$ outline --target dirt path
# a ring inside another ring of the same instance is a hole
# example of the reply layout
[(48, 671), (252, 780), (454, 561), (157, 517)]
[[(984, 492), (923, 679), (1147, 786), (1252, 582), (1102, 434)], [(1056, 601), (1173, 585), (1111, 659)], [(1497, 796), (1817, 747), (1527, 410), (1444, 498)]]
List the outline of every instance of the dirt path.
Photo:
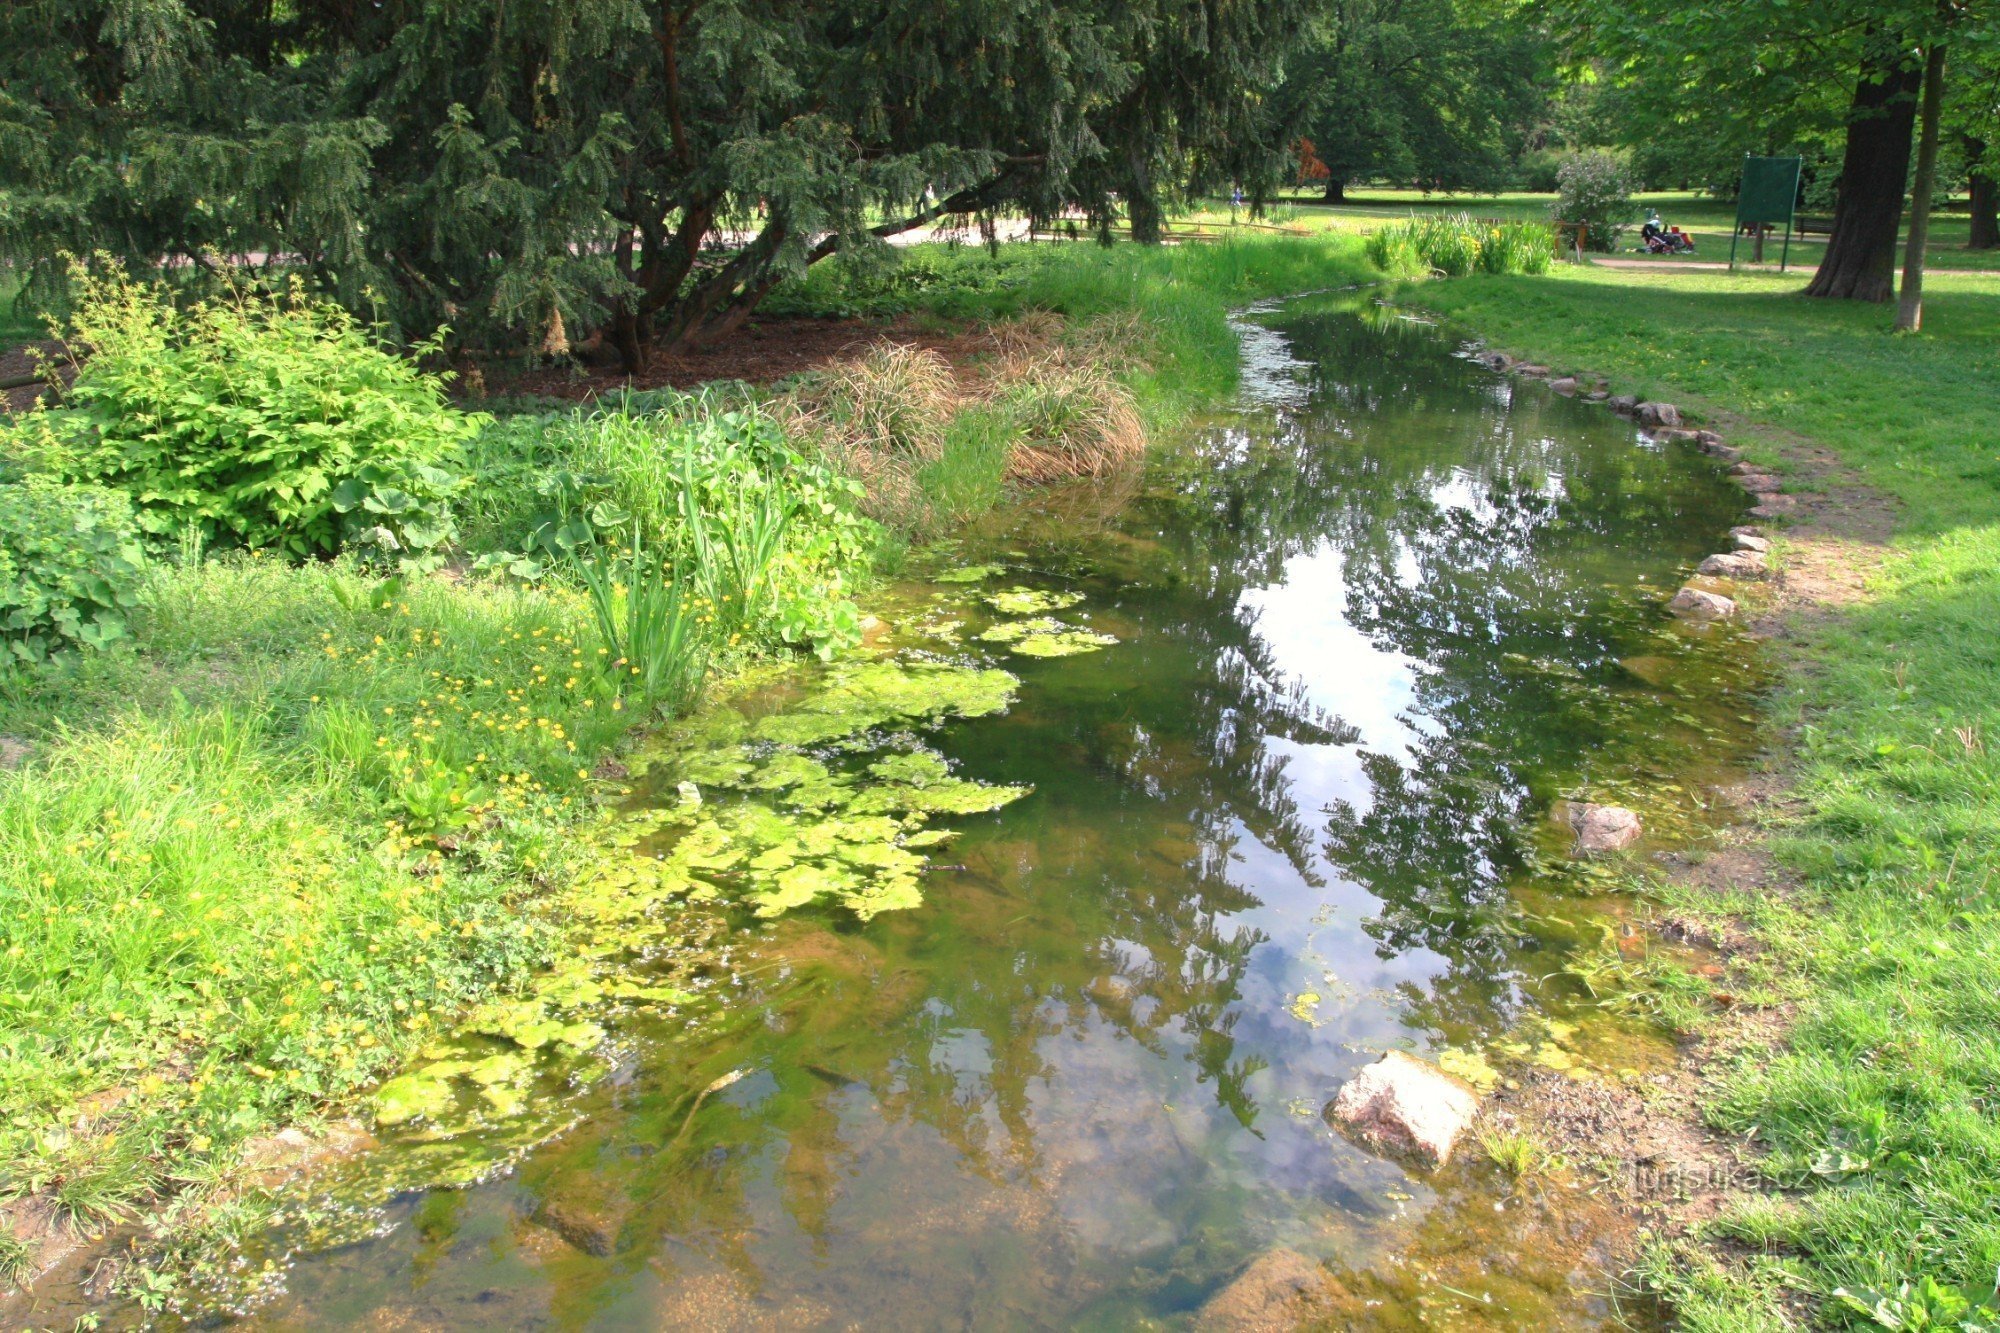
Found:
[[(1594, 266), (1633, 271), (1684, 271), (1727, 272), (1731, 266), (1725, 261), (1672, 258), (1609, 257), (1592, 257), (1588, 262)], [(1928, 267), (1925, 271), (1927, 276), (2000, 277), (2000, 269), (1977, 269)], [(1753, 264), (1745, 260), (1738, 260), (1737, 271), (1775, 273), (1781, 271), (1776, 263)], [(1789, 269), (1808, 276), (1814, 264), (1794, 261)]]

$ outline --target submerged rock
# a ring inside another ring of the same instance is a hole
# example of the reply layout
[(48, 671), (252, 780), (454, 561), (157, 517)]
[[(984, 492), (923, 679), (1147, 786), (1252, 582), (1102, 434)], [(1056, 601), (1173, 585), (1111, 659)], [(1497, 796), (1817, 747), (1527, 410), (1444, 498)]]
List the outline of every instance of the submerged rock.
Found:
[(1676, 406), (1669, 403), (1648, 401), (1637, 403), (1633, 410), (1642, 424), (1650, 426), (1677, 427), (1682, 423)]
[(1621, 850), (1638, 840), (1643, 831), (1641, 821), (1634, 811), (1620, 806), (1580, 803), (1569, 810), (1569, 823), (1576, 836), (1577, 850), (1587, 853)]
[(1564, 376), (1549, 380), (1549, 387), (1554, 391), (1565, 396), (1574, 395), (1578, 389), (1578, 382), (1574, 377)]
[(1206, 1330), (1228, 1330), (1234, 1333), (1288, 1330), (1295, 1328), (1314, 1305), (1322, 1303), (1329, 1294), (1328, 1278), (1321, 1264), (1292, 1249), (1278, 1248), (1259, 1256), (1242, 1273), (1208, 1300), (1198, 1311), (1194, 1327)]
[(1733, 617), (1736, 610), (1736, 603), (1730, 597), (1685, 585), (1674, 596), (1667, 606), (1670, 611), (1686, 619), (1701, 621), (1723, 620)]
[(1341, 1088), (1325, 1113), (1330, 1121), (1372, 1147), (1412, 1158), (1434, 1167), (1446, 1164), (1456, 1143), (1477, 1113), (1477, 1096), (1463, 1084), (1430, 1064), (1402, 1052), (1392, 1051), (1360, 1071)]
[(1704, 576), (1750, 580), (1767, 578), (1768, 570), (1761, 553), (1751, 550), (1744, 550), (1735, 552), (1715, 554), (1704, 559), (1697, 568), (1697, 573)]

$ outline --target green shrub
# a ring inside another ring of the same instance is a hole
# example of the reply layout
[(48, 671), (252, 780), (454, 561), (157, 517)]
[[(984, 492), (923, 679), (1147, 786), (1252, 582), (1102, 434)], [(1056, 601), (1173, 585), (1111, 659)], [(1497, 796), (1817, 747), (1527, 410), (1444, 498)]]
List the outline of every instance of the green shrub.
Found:
[(118, 272), (93, 273), (78, 266), (70, 341), (89, 349), (63, 412), (39, 414), (13, 431), (15, 449), (38, 452), (66, 476), (112, 485), (132, 495), (144, 531), (177, 537), (193, 526), (209, 547), (275, 548), (296, 556), (324, 555), (354, 544), (416, 560), (433, 559), (454, 533), (449, 499), (460, 484), (450, 468), (477, 422), (446, 403), (440, 380), (373, 340), (340, 308), (293, 293), (280, 299), (233, 291), (227, 298), (178, 308), (163, 291)]
[(123, 493), (96, 486), (67, 485), (48, 477), (33, 475), (15, 482), (0, 482), (0, 641), (13, 659), (37, 662), (66, 647), (101, 647), (126, 635), (126, 612), (134, 603), (145, 563), (130, 502)]
[(1554, 206), (1557, 219), (1586, 226), (1585, 248), (1601, 252), (1613, 251), (1619, 232), (1630, 222), (1635, 208), (1631, 197), (1639, 184), (1616, 156), (1601, 152), (1572, 154), (1558, 165), (1559, 198)]

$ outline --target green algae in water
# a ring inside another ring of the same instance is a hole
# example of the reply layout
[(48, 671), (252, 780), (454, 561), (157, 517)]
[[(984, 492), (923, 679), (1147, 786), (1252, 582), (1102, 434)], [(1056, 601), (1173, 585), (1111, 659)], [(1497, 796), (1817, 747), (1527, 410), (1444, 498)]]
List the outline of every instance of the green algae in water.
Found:
[(992, 626), (977, 636), (980, 640), (1004, 644), (1013, 652), (1024, 656), (1046, 658), (1070, 656), (1093, 652), (1118, 642), (1116, 636), (1086, 630), (1049, 617), (1039, 617), (1022, 621), (1005, 622)]
[(759, 719), (750, 730), (757, 739), (793, 746), (807, 746), (851, 738), (885, 725), (937, 721), (953, 716), (971, 718), (1001, 712), (1013, 701), (1019, 680), (1006, 671), (917, 662), (868, 662), (834, 669), (823, 686), (794, 708)]
[(987, 595), (985, 599), (996, 611), (1008, 615), (1034, 615), (1044, 612), (1065, 609), (1084, 601), (1084, 594), (1074, 592), (1059, 592), (1031, 589), (1021, 585), (1001, 592)]
[(994, 564), (982, 564), (961, 567), (932, 575), (930, 581), (947, 584), (967, 584), (980, 582), (1004, 572), (1005, 566)]

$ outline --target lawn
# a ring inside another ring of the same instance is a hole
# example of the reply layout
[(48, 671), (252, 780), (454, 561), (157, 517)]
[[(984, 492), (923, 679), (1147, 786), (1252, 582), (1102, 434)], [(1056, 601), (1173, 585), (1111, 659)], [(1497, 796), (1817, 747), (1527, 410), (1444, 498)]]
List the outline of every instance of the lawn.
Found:
[(2000, 838), (2000, 442), (1991, 420), (2000, 396), (2000, 279), (1938, 274), (1928, 284), (1924, 334), (1891, 336), (1884, 308), (1805, 300), (1795, 277), (1579, 269), (1543, 279), (1478, 278), (1408, 287), (1404, 297), (1454, 318), (1511, 351), (1609, 374), (1621, 389), (1672, 399), (1782, 467), (1784, 447), (1805, 439), (1830, 449), (1864, 482), (1898, 502), (1893, 545), (1863, 604), (1804, 626), (1779, 651), (1791, 667), (1772, 707), (1793, 743), (1785, 759), (1795, 801), (1768, 814), (1774, 852), (1802, 885), (1789, 901), (1751, 891), (1768, 974), (1779, 978), (1793, 1021), (1778, 1052), (1747, 1051), (1724, 1074), (1706, 1109), (1716, 1125), (1759, 1144), (1771, 1182), (1789, 1194), (1722, 1219), (1710, 1234), (1747, 1245), (1728, 1269), (1689, 1253), (1660, 1273), (1689, 1328), (1786, 1327), (1778, 1299), (1788, 1287), (1818, 1297), (1832, 1322), (1848, 1318), (1899, 1328), (1959, 1326), (1964, 1302), (1992, 1299), (2000, 1238)]
[[(1428, 195), (1412, 190), (1351, 191), (1345, 204), (1325, 204), (1315, 192), (1288, 192), (1269, 205), (1264, 216), (1253, 219), (1247, 207), (1232, 211), (1226, 200), (1211, 200), (1176, 220), (1208, 226), (1255, 222), (1311, 231), (1365, 232), (1413, 213), (1468, 213), (1477, 218), (1539, 220), (1551, 217), (1555, 195), (1517, 192), (1484, 195)], [(1680, 226), (1694, 237), (1698, 251), (1692, 256), (1644, 256), (1635, 228), (1619, 238), (1620, 257), (1643, 257), (1663, 265), (1728, 260), (1735, 204), (1692, 192), (1648, 192), (1635, 197), (1640, 210), (1657, 209), (1666, 224)], [(1970, 219), (1962, 207), (1934, 212), (1926, 270), (1963, 269), (2000, 272), (2000, 251), (1966, 249)], [(1824, 253), (1825, 237), (1807, 239), (1794, 235), (1788, 265), (1810, 272)], [(1766, 263), (1775, 268), (1780, 260), (1780, 237), (1767, 242)], [(1747, 263), (1752, 249), (1747, 238), (1739, 245), (1738, 264)]]

